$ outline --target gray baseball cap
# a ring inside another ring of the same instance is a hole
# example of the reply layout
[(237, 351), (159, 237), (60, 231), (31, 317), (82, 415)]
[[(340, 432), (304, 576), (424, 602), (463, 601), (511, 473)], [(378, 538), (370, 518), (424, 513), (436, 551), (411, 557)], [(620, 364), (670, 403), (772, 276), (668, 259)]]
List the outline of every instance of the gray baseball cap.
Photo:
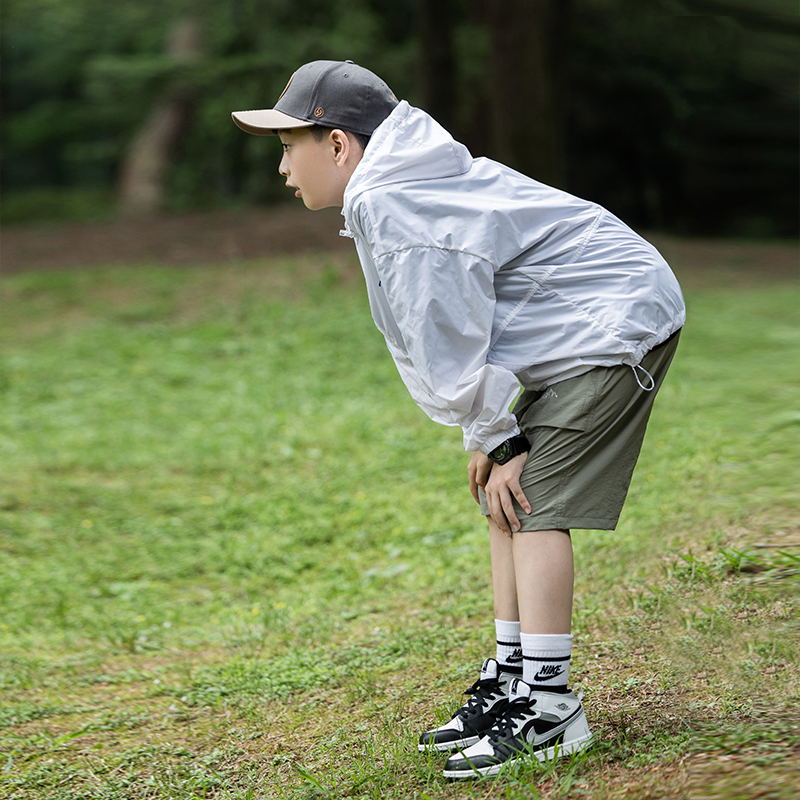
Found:
[(320, 60), (303, 65), (294, 73), (273, 109), (232, 112), (233, 121), (243, 130), (254, 135), (272, 135), (275, 131), (318, 125), (331, 128), (337, 128), (368, 136), (386, 119), (399, 102), (385, 82), (372, 72), (349, 61), (330, 61)]

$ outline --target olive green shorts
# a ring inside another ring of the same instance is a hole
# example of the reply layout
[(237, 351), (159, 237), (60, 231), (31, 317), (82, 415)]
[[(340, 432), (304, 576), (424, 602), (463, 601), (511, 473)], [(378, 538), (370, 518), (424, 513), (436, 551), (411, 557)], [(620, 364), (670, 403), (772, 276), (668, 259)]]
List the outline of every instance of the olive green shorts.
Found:
[[(532, 513), (528, 516), (514, 500), (514, 507), (523, 531), (559, 529), (614, 529), (618, 521), (640, 451), (652, 405), (677, 348), (679, 331), (645, 356), (640, 364), (655, 382), (652, 391), (642, 389), (635, 374), (644, 386), (651, 386), (648, 376), (626, 365), (594, 368), (582, 375), (556, 383), (544, 391), (523, 391), (513, 409), (521, 430), (531, 441), (531, 449), (520, 479), (521, 486), (532, 507)], [(484, 493), (480, 491), (481, 513), (489, 514)]]

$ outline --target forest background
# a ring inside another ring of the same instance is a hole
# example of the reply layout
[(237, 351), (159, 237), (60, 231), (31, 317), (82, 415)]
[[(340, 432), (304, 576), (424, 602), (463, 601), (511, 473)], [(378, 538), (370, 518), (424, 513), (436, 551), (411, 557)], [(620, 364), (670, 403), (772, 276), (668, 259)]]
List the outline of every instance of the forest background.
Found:
[(798, 228), (796, 55), (800, 21), (795, 4), (782, 0), (445, 0), (216, 0), (3, 0), (1, 99), (3, 223), (245, 207), (275, 203), (284, 196), (270, 139), (242, 135), (231, 125), (231, 110), (271, 107), (295, 67), (317, 58), (352, 59), (383, 76), (398, 96), (428, 110), (477, 155), (489, 155), (547, 182), (602, 203), (636, 227), (673, 233), (765, 238), (794, 236)]

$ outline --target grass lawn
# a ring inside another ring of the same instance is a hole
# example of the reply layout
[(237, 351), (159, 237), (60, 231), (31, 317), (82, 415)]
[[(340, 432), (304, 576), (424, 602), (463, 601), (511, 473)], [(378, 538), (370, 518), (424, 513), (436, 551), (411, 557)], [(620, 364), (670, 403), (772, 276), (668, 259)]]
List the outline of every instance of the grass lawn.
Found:
[(468, 492), (460, 431), (430, 423), (409, 398), (372, 323), (354, 259), (322, 256), (187, 269), (148, 267), (19, 274), (3, 280), (0, 386), (0, 798), (12, 799), (351, 798), (795, 798), (800, 762), (797, 595), (800, 548), (800, 388), (797, 280), (770, 277), (754, 259), (727, 272), (711, 247), (702, 257), (712, 266), (696, 272), (689, 253), (676, 266), (686, 288), (690, 322), (657, 405), (618, 531), (574, 533), (577, 573), (572, 677), (583, 684), (596, 747), (557, 764), (527, 766), (497, 780), (450, 784), (440, 776), (443, 758), (416, 753), (417, 733), (446, 719), (494, 644), (486, 527)]

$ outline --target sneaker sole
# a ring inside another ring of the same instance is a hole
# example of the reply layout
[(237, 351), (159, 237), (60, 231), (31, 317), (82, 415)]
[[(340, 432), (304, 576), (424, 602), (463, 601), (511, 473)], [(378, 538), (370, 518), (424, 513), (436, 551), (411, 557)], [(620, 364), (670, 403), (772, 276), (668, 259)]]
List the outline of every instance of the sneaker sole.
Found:
[(417, 750), (421, 752), (430, 751), (441, 752), (452, 751), (469, 747), (478, 742), (481, 737), (476, 736), (450, 742), (445, 742), (425, 744), (418, 744)]
[(557, 752), (559, 757), (583, 751), (591, 746), (593, 738), (592, 733), (567, 743), (557, 744), (531, 754), (523, 753), (517, 757), (498, 764), (482, 768), (471, 768), (467, 770), (443, 770), (444, 778), (455, 779), (464, 779), (493, 776), (498, 774), (502, 770), (518, 762), (534, 757), (540, 762), (553, 759)]

